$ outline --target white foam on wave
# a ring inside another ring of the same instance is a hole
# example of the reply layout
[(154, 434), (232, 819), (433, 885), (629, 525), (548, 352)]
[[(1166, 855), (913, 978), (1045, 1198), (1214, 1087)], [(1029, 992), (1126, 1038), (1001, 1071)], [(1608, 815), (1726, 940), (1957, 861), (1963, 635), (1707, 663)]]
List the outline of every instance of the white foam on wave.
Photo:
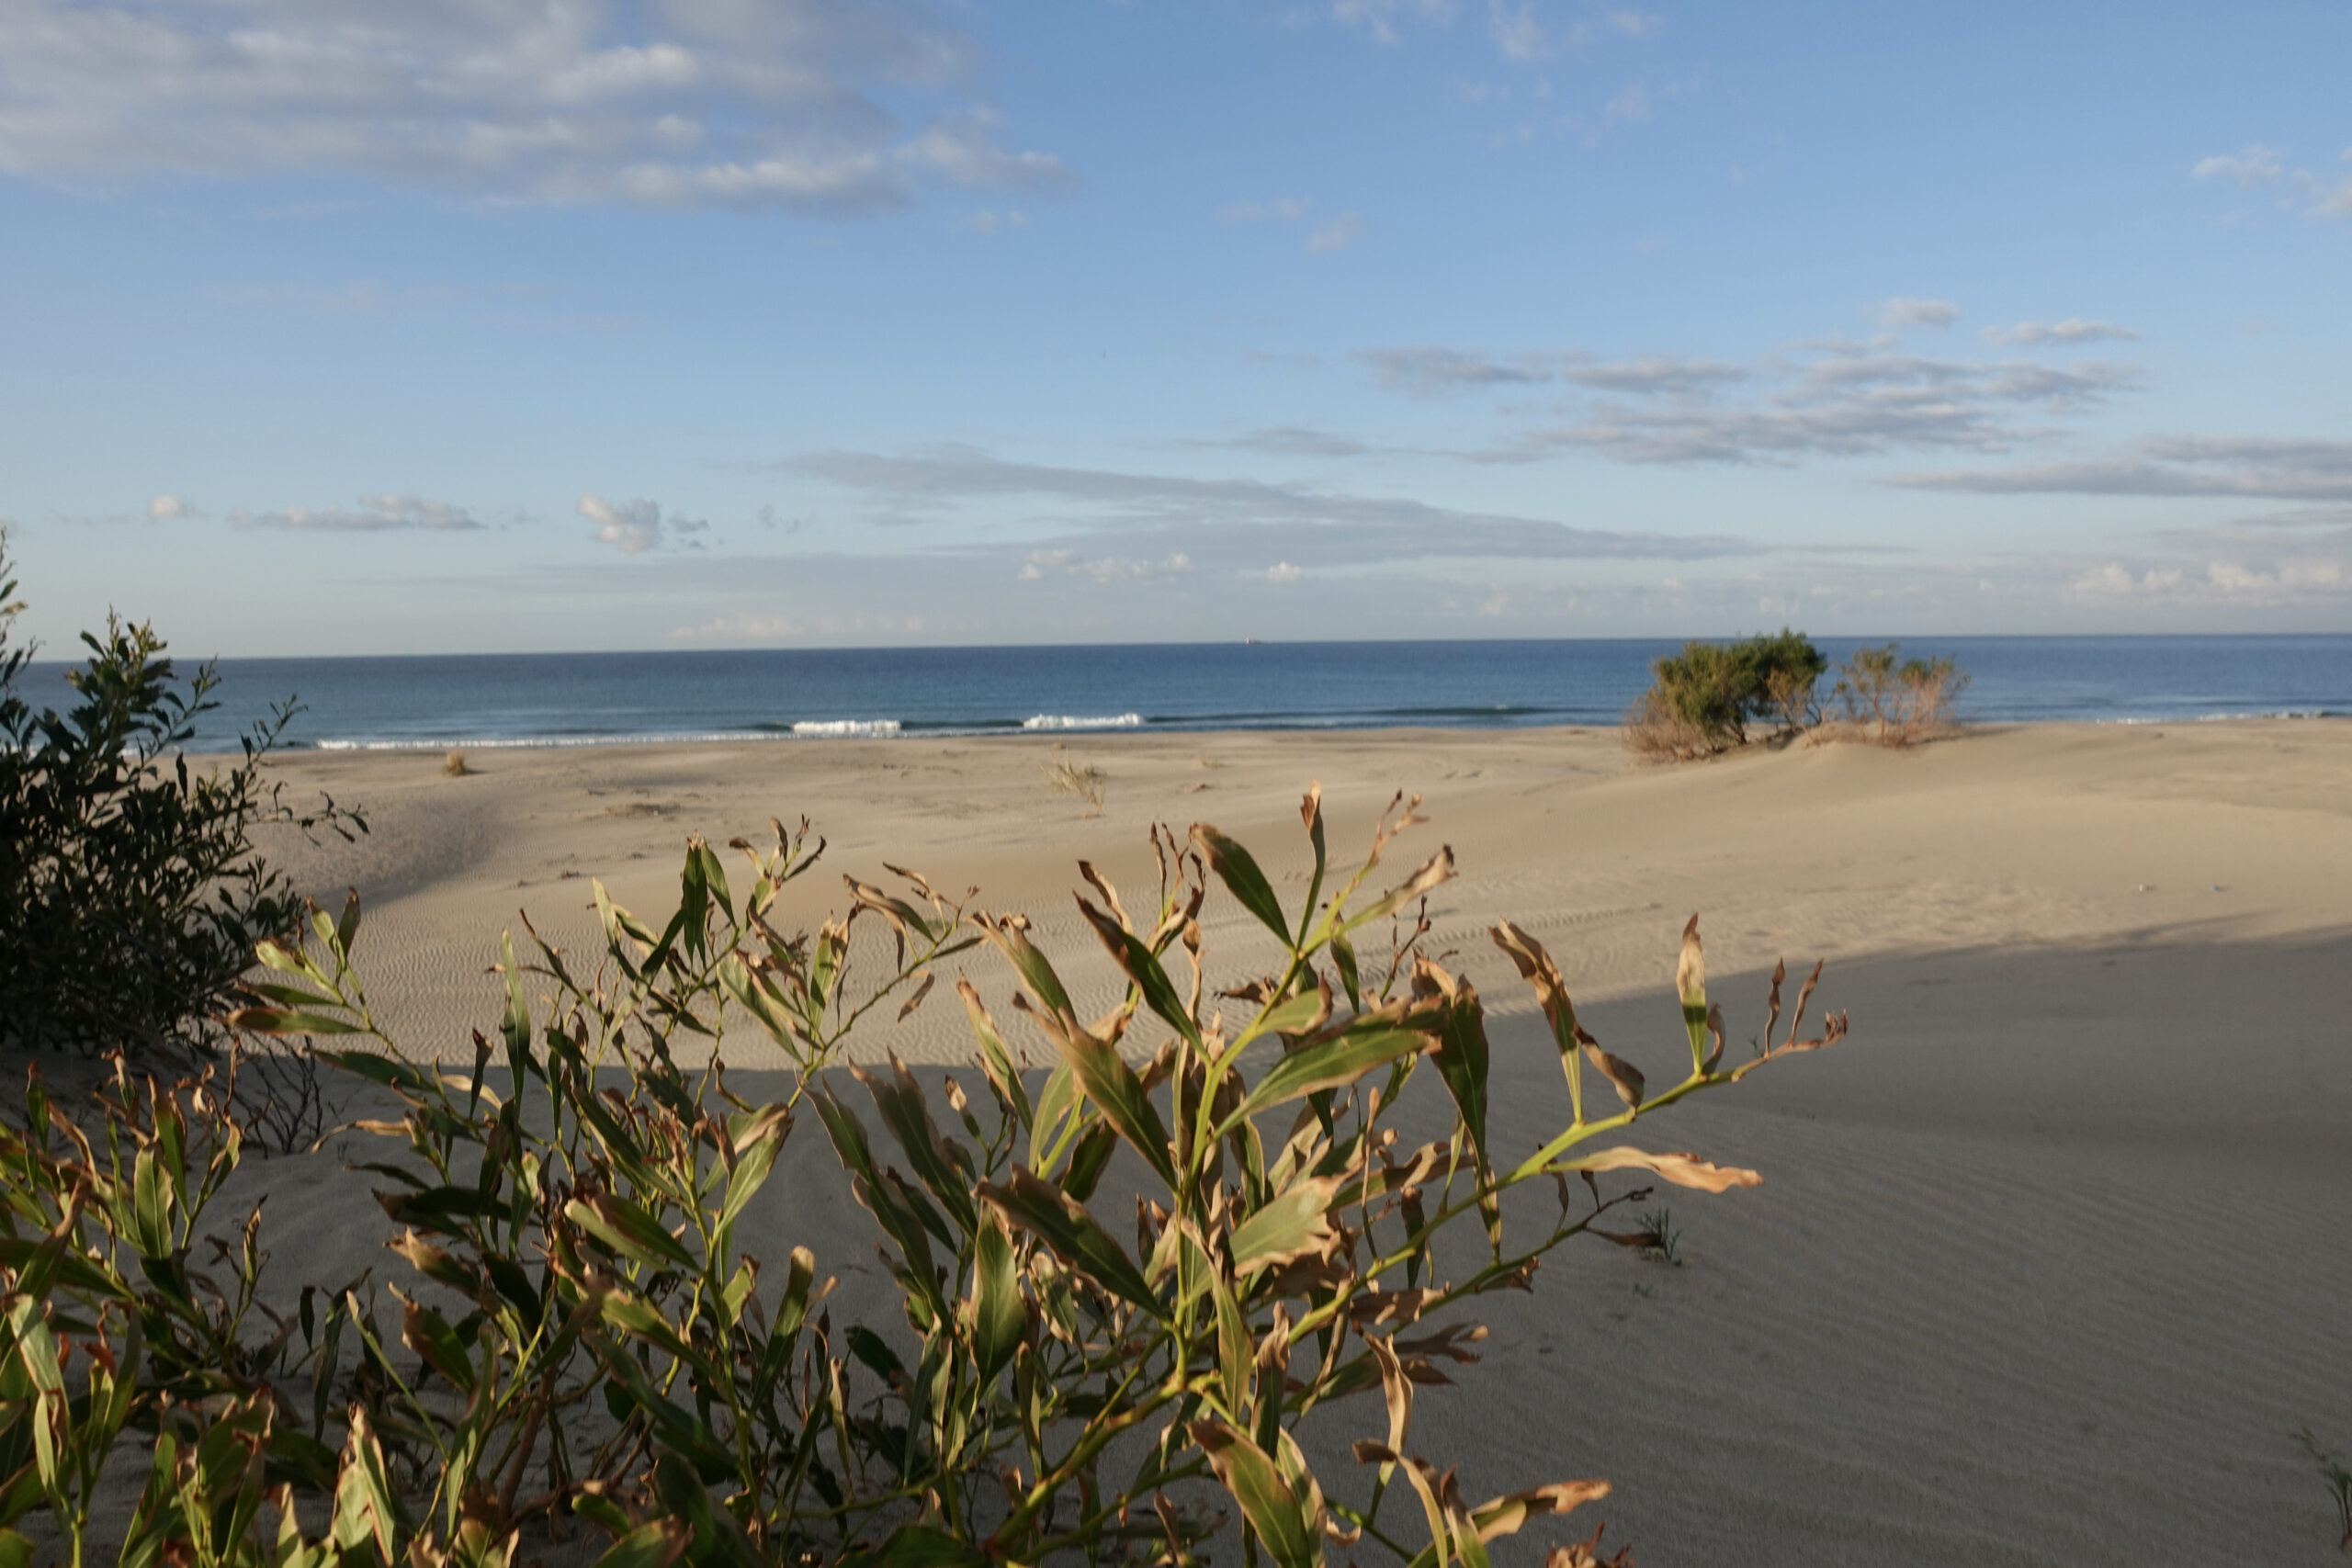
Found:
[(866, 738), (897, 736), (900, 731), (900, 722), (893, 719), (800, 720), (792, 725), (792, 733), (796, 736), (817, 738)]
[(482, 750), (668, 744), (729, 743), (779, 739), (777, 733), (756, 731), (717, 731), (594, 736), (458, 738), (436, 739), (323, 739), (309, 743), (320, 751), (399, 751)]
[(1145, 721), (1139, 714), (1131, 712), (1115, 716), (1068, 716), (1036, 715), (1023, 721), (1023, 730), (1085, 730), (1139, 728)]

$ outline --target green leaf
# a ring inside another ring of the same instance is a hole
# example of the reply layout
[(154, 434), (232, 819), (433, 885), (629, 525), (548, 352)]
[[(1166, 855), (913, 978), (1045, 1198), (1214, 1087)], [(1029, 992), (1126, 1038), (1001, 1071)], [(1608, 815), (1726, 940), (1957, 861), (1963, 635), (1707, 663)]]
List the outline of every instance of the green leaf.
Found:
[(1573, 1004), (1559, 969), (1539, 941), (1506, 919), (1490, 929), (1491, 939), (1511, 960), (1536, 994), (1542, 1010), (1551, 1029), (1571, 1097), (1572, 1118), (1579, 1123), (1583, 1120), (1578, 1050), (1578, 1026)]
[(1073, 1113), (1078, 1102), (1078, 1085), (1074, 1068), (1066, 1060), (1052, 1070), (1040, 1090), (1030, 1134), (1029, 1163), (1034, 1169), (1049, 1173), (1066, 1141), (1061, 1123)]
[(1163, 1182), (1172, 1187), (1176, 1182), (1168, 1131), (1139, 1077), (1113, 1047), (1065, 1016), (1036, 1015), (1045, 1032), (1076, 1075), (1089, 1100), (1098, 1107), (1106, 1121), (1140, 1154)]
[(1236, 1226), (1229, 1238), (1237, 1278), (1323, 1250), (1334, 1235), (1327, 1215), (1341, 1182), (1339, 1178), (1300, 1179)]
[(1016, 1166), (1005, 1184), (980, 1184), (978, 1195), (1013, 1225), (1039, 1238), (1069, 1267), (1101, 1288), (1157, 1317), (1162, 1307), (1134, 1262), (1084, 1207), (1025, 1168)]
[(968, 980), (958, 977), (957, 987), (974, 1033), (981, 1050), (984, 1072), (1001, 1098), (1009, 1103), (1021, 1128), (1034, 1133), (1036, 1119), (1023, 1085), (1001, 1036), (978, 994)]
[(1212, 1418), (1192, 1421), (1187, 1429), (1217, 1478), (1234, 1498), (1250, 1527), (1279, 1568), (1317, 1568), (1322, 1562), (1319, 1529), (1279, 1470), (1274, 1460), (1232, 1427)]
[(1677, 971), (1677, 988), (1691, 1048), (1694, 1072), (1704, 1071), (1703, 1060), (1707, 1053), (1708, 1006), (1705, 989), (1703, 956), (1698, 929), (1698, 917), (1694, 912), (1683, 931)]
[(992, 1560), (978, 1547), (929, 1526), (911, 1524), (902, 1526), (878, 1546), (842, 1557), (838, 1568), (987, 1568)]
[(298, 1010), (241, 1009), (232, 1012), (227, 1019), (232, 1027), (257, 1033), (276, 1035), (297, 1034), (339, 1035), (364, 1032), (363, 1026), (321, 1013)]
[(1204, 1271), (1214, 1303), (1217, 1333), (1218, 1372), (1227, 1412), (1237, 1420), (1246, 1419), (1254, 1382), (1254, 1348), (1233, 1292), (1216, 1262), (1196, 1246), (1188, 1231), (1187, 1245)]
[(989, 1212), (976, 1232), (972, 1292), (974, 1348), (983, 1385), (992, 1385), (1023, 1340), (1028, 1319), (1027, 1306), (1019, 1291), (1011, 1240), (1000, 1213)]
[(772, 1104), (761, 1111), (735, 1135), (736, 1159), (717, 1219), (718, 1228), (729, 1226), (766, 1180), (789, 1128), (790, 1115), (785, 1105)]
[(893, 1055), (888, 1077), (853, 1066), (853, 1076), (868, 1090), (885, 1124), (907, 1156), (914, 1174), (954, 1217), (960, 1231), (969, 1232), (977, 1218), (969, 1190), (969, 1177), (950, 1160), (922, 1089), (910, 1072)]
[(1137, 989), (1147, 1006), (1197, 1049), (1203, 1044), (1200, 1031), (1159, 961), (1150, 949), (1117, 921), (1081, 897), (1076, 899), (1079, 908), (1115, 962)]
[(1450, 846), (1444, 846), (1403, 883), (1393, 888), (1362, 910), (1347, 918), (1340, 928), (1344, 931), (1350, 931), (1385, 917), (1426, 894), (1452, 877), (1455, 859)]
[(647, 1267), (659, 1269), (673, 1268), (692, 1273), (698, 1265), (683, 1245), (641, 1207), (615, 1193), (600, 1193), (588, 1200), (572, 1200), (565, 1207), (566, 1217), (623, 1255)]
[(1403, 1027), (1394, 1015), (1374, 1014), (1359, 1020), (1333, 1038), (1287, 1054), (1254, 1084), (1240, 1104), (1218, 1127), (1215, 1136), (1222, 1137), (1250, 1114), (1317, 1092), (1348, 1086), (1368, 1072), (1405, 1055), (1433, 1047), (1439, 1038), (1426, 1031)]
[(992, 944), (1012, 964), (1026, 987), (1049, 1014), (1072, 1020), (1076, 1017), (1068, 994), (1047, 960), (1028, 939), (1021, 924), (1009, 919), (984, 921), (983, 927)]
[(1475, 988), (1465, 980), (1459, 982), (1445, 1009), (1434, 1060), (1469, 1134), (1482, 1172), (1488, 1168), (1487, 1122), (1489, 1049), (1483, 1025), (1483, 1009)]
[(1191, 835), (1210, 865), (1238, 902), (1279, 938), (1286, 949), (1293, 948), (1293, 940), (1277, 897), (1254, 860), (1241, 845), (1208, 824), (1194, 824)]
[(661, 1518), (647, 1523), (621, 1537), (595, 1561), (594, 1568), (671, 1568), (683, 1557), (694, 1540), (691, 1528), (676, 1518)]
[(755, 974), (740, 955), (731, 953), (721, 960), (717, 976), (726, 995), (753, 1017), (779, 1045), (798, 1061), (804, 1047), (797, 1024), (780, 994), (764, 974)]
[(1335, 932), (1330, 940), (1329, 949), (1344, 991), (1352, 1009), (1361, 1009), (1363, 1005), (1361, 983), (1358, 960), (1352, 944), (1343, 932)]

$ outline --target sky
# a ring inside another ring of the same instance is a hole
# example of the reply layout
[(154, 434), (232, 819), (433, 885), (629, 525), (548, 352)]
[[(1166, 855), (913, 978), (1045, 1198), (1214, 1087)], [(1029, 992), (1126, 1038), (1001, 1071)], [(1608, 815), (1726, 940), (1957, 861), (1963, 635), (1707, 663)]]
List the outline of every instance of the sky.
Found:
[(0, 513), (28, 610), (18, 626), (58, 655), (112, 609), (153, 623), (179, 652), (232, 656), (850, 645), (1724, 635), (1791, 625), (1824, 636), (2352, 630), (2352, 5), (1586, 5), (1566, 0), (420, 0), (363, 7), (339, 0), (7, 0), (0, 6)]

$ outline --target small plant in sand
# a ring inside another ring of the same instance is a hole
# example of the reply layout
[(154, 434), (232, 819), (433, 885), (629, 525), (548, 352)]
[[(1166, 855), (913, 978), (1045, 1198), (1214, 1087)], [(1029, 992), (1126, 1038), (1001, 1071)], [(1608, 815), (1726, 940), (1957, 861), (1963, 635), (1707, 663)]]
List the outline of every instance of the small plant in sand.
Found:
[(1710, 756), (1747, 744), (1752, 723), (1777, 721), (1777, 739), (1785, 739), (1816, 721), (1815, 683), (1828, 663), (1805, 635), (1785, 629), (1776, 636), (1758, 636), (1729, 643), (1690, 640), (1677, 653), (1654, 660), (1652, 683), (1628, 714), (1624, 734), (1627, 746), (1645, 760), (1671, 761)]
[(1108, 774), (1097, 765), (1079, 763), (1067, 757), (1058, 757), (1044, 766), (1043, 772), (1048, 786), (1057, 792), (1070, 795), (1085, 801), (1091, 807), (1091, 815), (1101, 815)]
[[(1160, 886), (1136, 912), (1085, 863), (1077, 910), (1125, 981), (1109, 1011), (1084, 1019), (1030, 926), (897, 871), (903, 894), (847, 878), (848, 912), (798, 935), (770, 923), (779, 893), (818, 860), (805, 828), (753, 849), (740, 895), (709, 846), (690, 842), (676, 910), (657, 931), (594, 890), (604, 939), (592, 968), (533, 934), (527, 961), (505, 945), (503, 1018), (458, 1071), (402, 1055), (379, 1024), (352, 962), (360, 912), (313, 913), (310, 944), (267, 943), (245, 1029), (356, 1045), (319, 1055), (397, 1097), (398, 1116), (358, 1123), (390, 1146), (366, 1171), (395, 1224), (396, 1280), (305, 1288), (290, 1318), (258, 1309), (259, 1211), (232, 1244), (208, 1243), (204, 1215), (243, 1145), (209, 1077), (162, 1089), (117, 1069), (102, 1142), (50, 1115), (35, 1077), (30, 1134), (0, 1134), (0, 1562), (29, 1559), (34, 1514), (82, 1561), (96, 1475), (128, 1431), (154, 1436), (123, 1562), (490, 1568), (585, 1524), (607, 1536), (605, 1568), (693, 1564), (1321, 1563), (1328, 1552), (1485, 1568), (1490, 1541), (1603, 1496), (1607, 1483), (1577, 1478), (1476, 1502), (1416, 1441), (1415, 1410), (1484, 1337), (1463, 1310), (1490, 1292), (1531, 1288), (1539, 1260), (1661, 1181), (1717, 1193), (1757, 1176), (1617, 1140), (1686, 1098), (1843, 1036), (1843, 1015), (1800, 1039), (1811, 979), (1779, 1044), (1781, 974), (1774, 974), (1762, 1050), (1731, 1065), (1693, 918), (1675, 972), (1690, 1074), (1660, 1090), (1583, 1029), (1551, 956), (1508, 921), (1489, 934), (1534, 991), (1564, 1081), (1557, 1129), (1524, 1157), (1506, 1157), (1489, 1132), (1489, 1043), (1478, 992), (1427, 952), (1427, 898), (1453, 871), (1443, 848), (1384, 893), (1365, 889), (1413, 809), (1385, 812), (1357, 870), (1329, 874), (1318, 791), (1307, 793), (1306, 896), (1288, 909), (1250, 852), (1212, 827), (1153, 834)], [(813, 1111), (902, 1295), (896, 1321), (836, 1323), (817, 1258), (795, 1246), (770, 1269), (744, 1248), (745, 1227), (795, 1123)], [(924, 1082), (904, 1066), (820, 1075), (865, 1019), (922, 1006), (943, 961), (983, 943), (1005, 962), (1018, 1011), (1057, 1065), (1025, 1077), (977, 987), (957, 982), (980, 1071)], [(1275, 941), (1272, 967), (1214, 986), (1200, 919), (1214, 883)], [(784, 1100), (752, 1104), (728, 1088), (724, 1038), (747, 1026), (800, 1067)], [(1316, 1470), (1297, 1437), (1306, 1423), (1359, 1434), (1351, 1468)], [(1444, 1114), (1430, 1142), (1400, 1144), (1395, 1116), (1415, 1083)], [(1598, 1532), (1552, 1551), (1554, 1568), (1599, 1564)], [(1587, 1103), (1587, 1069), (1609, 1085), (1614, 1107)]]
[(2337, 1514), (2337, 1524), (2341, 1533), (2339, 1551), (2352, 1554), (2352, 1470), (2348, 1470), (2341, 1456), (2324, 1448), (2317, 1437), (2307, 1428), (2298, 1434), (2298, 1440), (2317, 1464), (2320, 1474), (2326, 1484)]
[(1898, 660), (1898, 644), (1859, 648), (1838, 670), (1833, 697), (1842, 708), (1844, 734), (1882, 745), (1904, 748), (1951, 729), (1958, 699), (1970, 682), (1951, 657)]
[(440, 770), (443, 776), (454, 778), (469, 776), (476, 771), (470, 766), (466, 754), (462, 750), (450, 750), (446, 754)]
[(241, 756), (210, 767), (183, 755), (219, 682), (209, 663), (182, 682), (152, 628), (110, 618), (103, 634), (84, 633), (87, 661), (67, 676), (77, 700), (66, 712), (33, 708), (16, 689), (33, 649), (8, 637), (20, 605), (0, 536), (0, 1042), (95, 1055), (114, 1045), (139, 1052), (166, 1042), (209, 1043), (258, 942), (297, 930), (302, 907), (288, 880), (260, 854), (256, 836), (274, 825), (352, 837), (367, 828), (363, 818), (327, 800), (306, 813), (288, 804), (265, 767), (298, 709), (289, 701), (237, 738)]

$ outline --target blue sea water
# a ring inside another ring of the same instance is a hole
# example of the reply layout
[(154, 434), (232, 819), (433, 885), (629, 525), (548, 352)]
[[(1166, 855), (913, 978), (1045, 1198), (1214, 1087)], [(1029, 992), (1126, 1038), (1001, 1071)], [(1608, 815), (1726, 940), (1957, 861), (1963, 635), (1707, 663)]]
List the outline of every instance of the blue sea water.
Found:
[[(226, 746), (272, 703), (293, 695), (303, 705), (287, 737), (296, 746), (362, 748), (582, 744), (718, 738), (813, 740), (842, 736), (1243, 728), (1498, 728), (1616, 723), (1647, 682), (1650, 660), (1678, 645), (1645, 639), (651, 652), (221, 660), (219, 709), (201, 723), (198, 747)], [(1915, 638), (1903, 644), (1905, 656), (1951, 655), (1972, 677), (1962, 716), (1982, 720), (2173, 721), (2264, 715), (2352, 716), (2352, 636)], [(68, 703), (62, 664), (34, 665), (25, 694), (38, 705)], [(1853, 639), (1816, 639), (1834, 661), (1858, 646)]]

